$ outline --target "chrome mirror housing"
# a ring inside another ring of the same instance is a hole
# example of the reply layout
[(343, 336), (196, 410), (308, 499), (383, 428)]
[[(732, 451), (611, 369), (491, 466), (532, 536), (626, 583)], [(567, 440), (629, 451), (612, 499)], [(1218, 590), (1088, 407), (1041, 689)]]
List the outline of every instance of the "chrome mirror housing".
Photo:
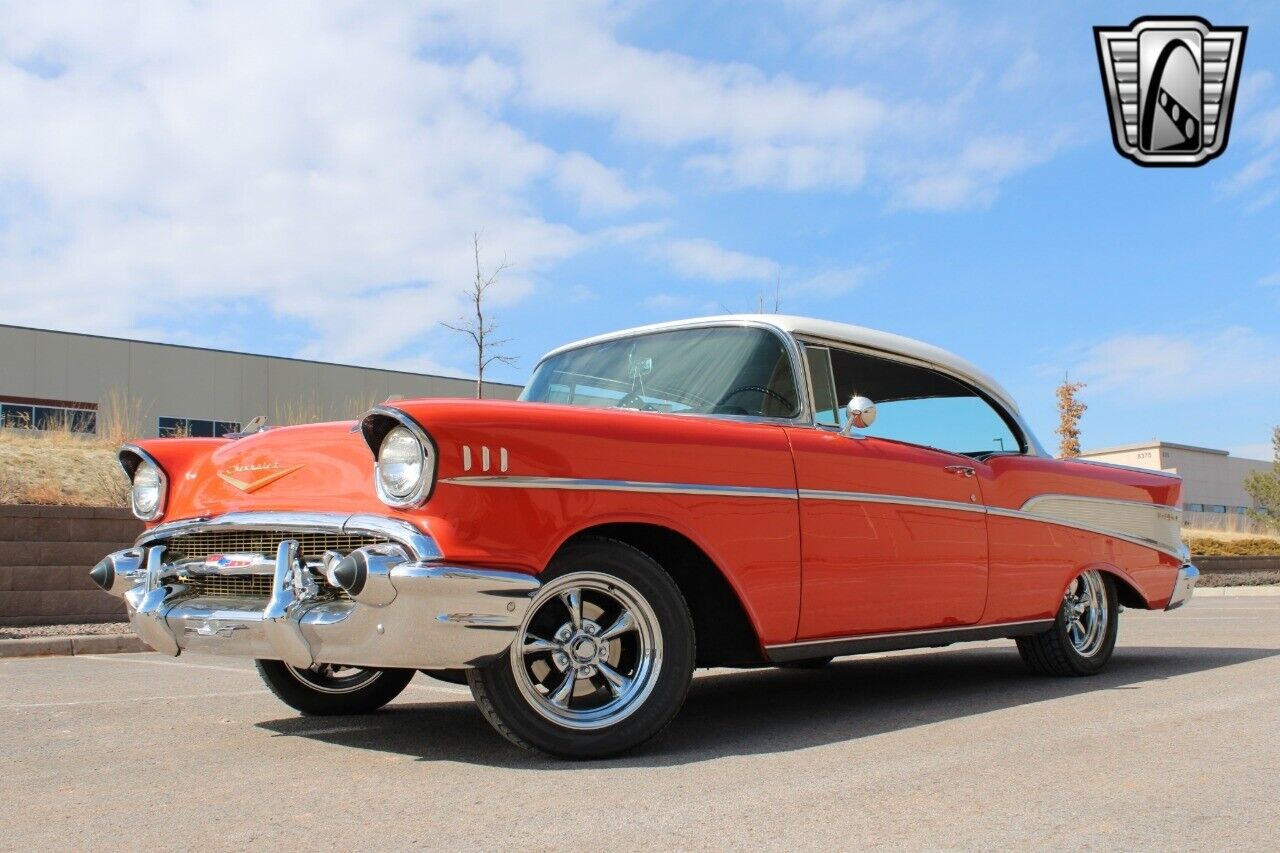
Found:
[(876, 404), (870, 399), (863, 396), (853, 396), (849, 401), (846, 408), (847, 416), (847, 422), (840, 432), (845, 435), (850, 435), (853, 428), (864, 429), (870, 427), (876, 419)]

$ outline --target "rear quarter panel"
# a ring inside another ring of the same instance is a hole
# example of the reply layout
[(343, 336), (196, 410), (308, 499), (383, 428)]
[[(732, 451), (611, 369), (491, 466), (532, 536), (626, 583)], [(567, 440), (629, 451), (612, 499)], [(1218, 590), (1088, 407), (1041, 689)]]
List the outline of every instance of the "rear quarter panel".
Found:
[[(1076, 575), (1090, 569), (1103, 569), (1121, 578), (1136, 590), (1148, 608), (1159, 609), (1168, 603), (1181, 560), (1169, 554), (1116, 537), (1039, 520), (1014, 518), (993, 514), (988, 516), (990, 573), (987, 607), (982, 621), (989, 623), (1053, 617), (1065, 589)], [(1066, 495), (1178, 507), (1182, 482), (1177, 478), (1116, 467), (1076, 461), (1011, 455), (990, 457), (980, 485), (987, 506), (1019, 511), (1031, 498), (1047, 494)]]

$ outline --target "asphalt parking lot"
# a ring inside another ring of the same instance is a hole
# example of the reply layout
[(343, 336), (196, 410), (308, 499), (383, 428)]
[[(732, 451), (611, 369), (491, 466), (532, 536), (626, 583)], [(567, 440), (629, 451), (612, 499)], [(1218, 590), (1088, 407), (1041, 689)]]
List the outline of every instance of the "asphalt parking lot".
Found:
[(1280, 598), (1204, 598), (1173, 614), (1125, 613), (1120, 648), (1108, 672), (1092, 679), (1058, 680), (1027, 676), (1010, 642), (841, 660), (824, 671), (716, 671), (699, 674), (682, 715), (660, 739), (624, 759), (577, 765), (527, 755), (498, 738), (473, 707), (466, 690), (419, 677), (397, 701), (377, 715), (351, 718), (300, 718), (273, 699), (245, 661), (192, 656), (180, 662), (152, 654), (0, 661), (0, 716), (4, 771), (0, 776), (0, 846), (7, 848), (244, 848), (272, 844), (329, 849), (428, 847), (586, 849), (791, 847), (1276, 849), (1280, 834)]

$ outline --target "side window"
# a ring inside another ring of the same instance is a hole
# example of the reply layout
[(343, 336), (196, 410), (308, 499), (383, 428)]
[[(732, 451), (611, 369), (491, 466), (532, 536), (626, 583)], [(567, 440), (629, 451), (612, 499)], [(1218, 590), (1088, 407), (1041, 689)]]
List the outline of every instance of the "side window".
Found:
[(831, 350), (831, 363), (838, 400), (846, 401), (855, 394), (869, 397), (877, 405), (877, 419), (869, 429), (859, 430), (861, 434), (913, 443), (968, 456), (983, 456), (999, 452), (1025, 452), (1025, 448), (1004, 416), (985, 398), (972, 388), (942, 373), (923, 367), (851, 351)]
[(842, 405), (836, 391), (830, 349), (826, 347), (806, 345), (805, 352), (812, 383), (814, 398), (814, 416), (818, 424), (830, 426), (840, 426)]

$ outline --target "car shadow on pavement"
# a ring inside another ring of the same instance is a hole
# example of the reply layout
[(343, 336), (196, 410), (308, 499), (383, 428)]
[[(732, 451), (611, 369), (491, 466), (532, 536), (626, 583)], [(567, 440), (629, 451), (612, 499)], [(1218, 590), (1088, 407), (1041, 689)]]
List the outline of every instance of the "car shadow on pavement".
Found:
[[(1086, 678), (1052, 678), (1029, 675), (1014, 649), (994, 647), (838, 660), (819, 670), (764, 669), (710, 672), (696, 677), (683, 710), (661, 736), (621, 758), (591, 762), (592, 767), (657, 767), (693, 763), (725, 756), (779, 753), (852, 740), (949, 720), (1099, 691), (1139, 688), (1140, 684), (1280, 655), (1280, 648), (1122, 647), (1102, 674)], [(343, 718), (290, 717), (257, 724), (277, 735), (303, 737), (342, 746), (408, 755), (425, 761), (443, 760), (509, 768), (572, 769), (580, 764), (532, 755), (509, 744), (489, 726), (468, 698), (417, 704), (398, 702), (373, 715)]]

